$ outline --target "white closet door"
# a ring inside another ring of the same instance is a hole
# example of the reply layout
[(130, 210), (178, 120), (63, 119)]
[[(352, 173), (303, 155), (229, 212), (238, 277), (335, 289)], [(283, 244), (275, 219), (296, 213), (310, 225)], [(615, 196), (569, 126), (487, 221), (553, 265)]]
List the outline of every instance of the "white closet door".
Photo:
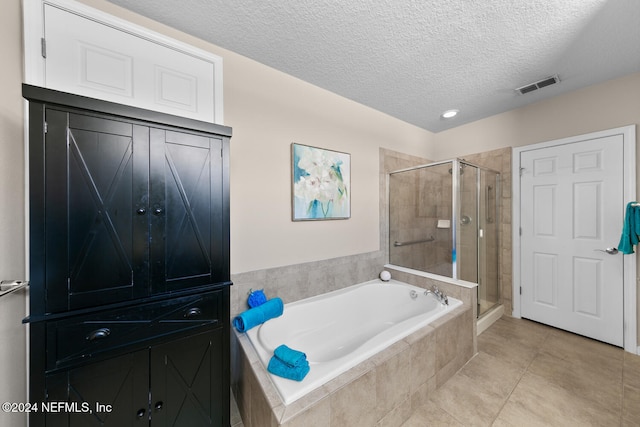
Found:
[(624, 136), (619, 134), (604, 137), (584, 136), (570, 143), (522, 152), (520, 158), (522, 171), (520, 213), (522, 230), (521, 241), (521, 311), (523, 317), (570, 331), (618, 346), (624, 345), (624, 271), (623, 256), (615, 249), (619, 242), (624, 218)]
[(214, 83), (216, 68), (212, 62), (155, 42), (107, 24), (62, 9), (50, 4), (44, 4), (44, 37), (46, 41), (45, 85), (49, 88), (210, 122), (216, 122)]

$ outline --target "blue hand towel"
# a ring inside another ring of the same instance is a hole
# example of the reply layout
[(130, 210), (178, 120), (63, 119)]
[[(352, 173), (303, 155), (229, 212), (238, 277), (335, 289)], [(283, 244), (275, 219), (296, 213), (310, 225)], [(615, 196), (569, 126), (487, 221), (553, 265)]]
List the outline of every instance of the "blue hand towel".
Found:
[(638, 244), (640, 240), (639, 236), (640, 234), (640, 207), (637, 202), (631, 202), (627, 204), (622, 235), (619, 243), (618, 248), (623, 254), (629, 254), (634, 253), (633, 246)]
[(267, 302), (267, 299), (263, 291), (264, 290), (259, 290), (255, 291), (251, 291), (249, 295), (247, 300), (248, 304), (251, 308), (254, 308), (259, 306)]
[(287, 346), (283, 344), (278, 347), (274, 350), (274, 356), (286, 365), (290, 367), (295, 367), (306, 363), (306, 354), (300, 351), (292, 349)]
[(233, 321), (233, 324), (239, 332), (245, 332), (253, 327), (263, 323), (268, 320), (282, 315), (283, 311), (283, 301), (279, 298), (276, 297), (257, 307), (248, 310), (235, 317)]
[(297, 381), (302, 381), (307, 374), (310, 370), (309, 364), (306, 360), (301, 364), (297, 366), (293, 367), (288, 366), (282, 361), (274, 355), (270, 360), (267, 368), (269, 372), (275, 375), (285, 378)]

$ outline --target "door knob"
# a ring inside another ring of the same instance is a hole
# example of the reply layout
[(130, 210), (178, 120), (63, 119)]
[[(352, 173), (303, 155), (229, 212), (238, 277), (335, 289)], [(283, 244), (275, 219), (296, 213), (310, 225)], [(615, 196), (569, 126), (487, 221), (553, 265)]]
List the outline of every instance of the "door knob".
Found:
[(617, 248), (613, 247), (610, 247), (603, 250), (601, 249), (597, 249), (594, 251), (599, 251), (608, 253), (609, 254), (614, 255), (618, 253), (619, 252)]

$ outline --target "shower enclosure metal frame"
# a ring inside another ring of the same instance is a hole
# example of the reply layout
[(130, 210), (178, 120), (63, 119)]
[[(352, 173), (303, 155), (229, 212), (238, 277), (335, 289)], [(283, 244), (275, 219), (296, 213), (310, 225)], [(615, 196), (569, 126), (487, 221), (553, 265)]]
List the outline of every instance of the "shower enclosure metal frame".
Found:
[[(485, 230), (480, 227), (479, 221), (482, 210), (482, 193), (486, 198), (484, 210), (494, 210), (488, 219), (486, 214), (484, 221), (485, 225), (490, 222), (495, 224), (496, 264), (496, 284), (498, 300), (501, 293), (499, 276), (500, 248), (499, 226), (500, 222), (499, 207), (501, 190), (500, 185), (500, 172), (495, 170), (460, 159), (449, 159), (394, 171), (389, 173), (387, 187), (389, 204), (388, 208), (389, 228), (389, 260), (393, 265), (392, 258), (393, 247), (422, 244), (435, 241), (434, 237), (407, 241), (393, 242), (391, 226), (392, 217), (391, 188), (391, 177), (396, 174), (434, 167), (450, 165), (451, 181), (451, 206), (450, 225), (451, 247), (451, 273), (448, 277), (476, 282), (479, 286), (478, 304), (480, 305), (480, 287), (487, 284), (482, 283), (480, 267), (486, 270), (486, 266), (482, 267), (481, 243)], [(468, 216), (461, 214), (462, 199), (461, 182), (461, 175), (466, 167), (473, 167), (477, 172), (475, 178), (475, 218), (468, 220), (475, 223), (476, 231), (475, 243), (476, 247), (476, 281), (461, 277), (461, 266), (459, 256), (459, 250), (461, 246), (461, 232), (460, 225), (463, 218)], [(492, 174), (495, 178), (495, 184), (488, 185), (483, 194), (483, 171)], [(494, 188), (494, 206), (490, 207), (491, 196), (488, 192)], [(425, 272), (436, 274), (441, 273), (425, 270)], [(479, 316), (481, 311), (479, 306)]]

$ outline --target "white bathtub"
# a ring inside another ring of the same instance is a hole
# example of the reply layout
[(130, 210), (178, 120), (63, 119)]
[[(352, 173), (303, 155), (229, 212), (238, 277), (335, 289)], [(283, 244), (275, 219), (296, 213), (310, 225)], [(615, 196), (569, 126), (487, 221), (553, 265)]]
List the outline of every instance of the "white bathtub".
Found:
[[(270, 376), (285, 405), (289, 404), (387, 347), (421, 328), (462, 304), (460, 300), (449, 298), (449, 306), (441, 305), (433, 295), (424, 295), (424, 289), (393, 280), (385, 283), (379, 280), (373, 280), (336, 291), (287, 304), (282, 315), (248, 331), (247, 335), (266, 369), (275, 348), (282, 344), (306, 353), (311, 369), (303, 381), (299, 382), (272, 375)], [(418, 296), (412, 299), (412, 290)]]

